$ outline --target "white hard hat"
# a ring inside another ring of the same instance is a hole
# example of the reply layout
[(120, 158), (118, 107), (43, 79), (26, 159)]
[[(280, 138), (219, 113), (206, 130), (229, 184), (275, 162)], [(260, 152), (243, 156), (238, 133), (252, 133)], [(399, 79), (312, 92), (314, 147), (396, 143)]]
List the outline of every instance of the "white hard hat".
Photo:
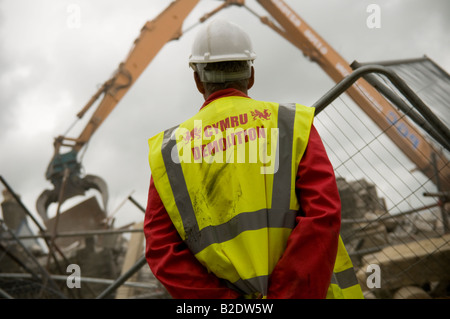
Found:
[(200, 30), (195, 38), (192, 49), (192, 53), (189, 58), (190, 65), (198, 63), (210, 63), (228, 61), (252, 61), (256, 58), (256, 54), (253, 51), (251, 40), (247, 33), (241, 29), (238, 25), (222, 19), (215, 19)]

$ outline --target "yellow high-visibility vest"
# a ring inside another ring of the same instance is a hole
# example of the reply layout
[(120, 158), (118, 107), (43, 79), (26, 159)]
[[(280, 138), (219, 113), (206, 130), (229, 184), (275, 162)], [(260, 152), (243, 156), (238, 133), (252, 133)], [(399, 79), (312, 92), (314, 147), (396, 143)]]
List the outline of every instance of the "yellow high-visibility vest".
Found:
[[(300, 207), (295, 192), (295, 182), (298, 166), (306, 148), (314, 116), (314, 109), (298, 104), (282, 104), (258, 101), (243, 97), (234, 96), (217, 99), (200, 110), (196, 115), (179, 125), (160, 133), (149, 139), (149, 161), (155, 186), (168, 213), (180, 236), (199, 261), (211, 272), (228, 282), (230, 286), (248, 297), (267, 296), (268, 278), (284, 251), (289, 236), (294, 228), (296, 215)], [(327, 298), (357, 298), (362, 296), (352, 265), (344, 246), (340, 240), (335, 269)]]

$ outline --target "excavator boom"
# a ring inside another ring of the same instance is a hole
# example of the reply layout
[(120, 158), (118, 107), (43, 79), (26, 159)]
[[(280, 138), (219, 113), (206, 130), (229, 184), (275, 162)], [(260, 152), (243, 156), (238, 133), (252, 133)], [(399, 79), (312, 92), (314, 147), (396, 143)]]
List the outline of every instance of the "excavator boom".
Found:
[[(107, 199), (107, 185), (101, 178), (91, 175), (82, 178), (80, 173), (81, 165), (77, 159), (77, 154), (83, 147), (136, 81), (148, 65), (166, 43), (182, 36), (182, 23), (200, 0), (175, 0), (154, 19), (145, 24), (127, 57), (119, 66), (112, 78), (105, 82), (77, 115), (80, 119), (97, 100), (101, 100), (81, 134), (76, 138), (60, 136), (55, 139), (54, 146), (55, 152), (46, 173), (46, 177), (54, 186), (54, 190), (45, 190), (37, 200), (37, 209), (42, 218), (47, 219), (47, 208), (52, 202), (65, 200), (73, 196), (84, 194), (87, 189), (92, 188), (99, 190), (102, 194), (105, 207)], [(417, 167), (421, 171), (435, 183), (440, 181), (443, 190), (450, 189), (450, 168), (447, 158), (426, 139), (418, 129), (403, 116), (372, 86), (365, 79), (360, 79), (346, 91), (356, 103), (390, 138)], [(353, 72), (351, 66), (294, 11), (283, 0), (256, 0), (280, 25), (276, 25), (267, 17), (262, 17), (261, 22), (267, 25), (303, 52), (303, 54), (316, 63), (337, 83)], [(215, 10), (201, 18), (201, 23), (222, 9), (231, 5), (244, 6), (246, 0), (224, 0), (222, 5)], [(71, 148), (69, 152), (61, 153), (62, 146)], [(436, 179), (435, 166), (440, 174)], [(432, 158), (436, 158), (435, 165), (432, 165)], [(60, 193), (64, 185), (65, 194)]]
[[(173, 2), (153, 20), (146, 22), (142, 28), (138, 37), (134, 42), (133, 46), (125, 60), (121, 63), (111, 79), (105, 82), (102, 86), (77, 115), (79, 119), (84, 115), (97, 99), (102, 98), (80, 135), (76, 138), (60, 136), (55, 139), (54, 146), (55, 151), (46, 173), (46, 178), (52, 182), (54, 189), (42, 192), (36, 203), (36, 207), (39, 214), (44, 220), (48, 220), (47, 209), (50, 204), (59, 200), (63, 201), (76, 195), (83, 195), (90, 187), (99, 190), (102, 195), (105, 209), (108, 196), (106, 183), (99, 177), (90, 174), (82, 179), (80, 171), (81, 166), (77, 159), (77, 154), (116, 106), (152, 60), (166, 43), (180, 37), (182, 33), (182, 24), (187, 16), (200, 0), (179, 0)], [(64, 187), (64, 195), (60, 196), (65, 168), (69, 170), (69, 176), (66, 180)], [(69, 152), (65, 153), (60, 152), (62, 146), (71, 148)]]
[[(431, 159), (437, 155), (437, 165), (442, 188), (446, 190), (450, 189), (450, 168), (448, 160), (442, 152), (431, 144), (416, 127), (405, 117), (374, 88), (365, 79), (360, 79), (348, 89), (347, 93), (354, 101), (388, 136), (416, 166), (419, 170), (436, 183), (436, 178)], [(266, 9), (281, 26), (281, 30), (267, 19), (262, 19), (263, 23), (267, 24), (298, 48), (308, 57), (315, 62), (337, 83), (353, 72), (351, 66), (323, 39), (290, 7), (283, 0), (256, 0), (260, 5)]]

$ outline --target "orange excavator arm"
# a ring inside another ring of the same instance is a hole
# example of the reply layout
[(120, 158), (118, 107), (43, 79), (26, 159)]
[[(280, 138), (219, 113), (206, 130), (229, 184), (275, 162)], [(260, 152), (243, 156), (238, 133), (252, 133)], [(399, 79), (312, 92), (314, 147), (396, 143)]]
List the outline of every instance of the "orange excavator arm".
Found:
[[(76, 195), (83, 195), (88, 188), (96, 188), (102, 193), (105, 207), (107, 199), (107, 186), (101, 178), (91, 175), (80, 178), (80, 164), (77, 159), (77, 154), (116, 106), (161, 49), (167, 42), (179, 38), (182, 34), (181, 28), (185, 19), (200, 0), (176, 0), (153, 20), (146, 23), (124, 62), (121, 63), (112, 78), (105, 82), (77, 115), (81, 119), (87, 111), (98, 99), (103, 97), (81, 134), (76, 139), (61, 135), (55, 139), (54, 146), (55, 151), (46, 173), (46, 177), (54, 186), (54, 190), (45, 190), (39, 197), (36, 204), (38, 212), (45, 221), (47, 218), (47, 208), (53, 202), (61, 202)], [(363, 79), (360, 79), (346, 91), (350, 96), (391, 139), (425, 175), (434, 180), (434, 171), (430, 160), (437, 154), (437, 164), (444, 190), (450, 187), (450, 170), (447, 159), (427, 141), (417, 129), (405, 118), (373, 87)], [(269, 18), (261, 18), (262, 22), (273, 29), (299, 49), (308, 57), (319, 65), (335, 82), (339, 82), (353, 71), (349, 64), (282, 0), (256, 0), (280, 24), (281, 28), (272, 23)], [(225, 7), (232, 5), (244, 6), (246, 0), (224, 0), (222, 5), (199, 20), (202, 22)], [(60, 152), (61, 146), (70, 147), (70, 151), (64, 154)], [(60, 194), (60, 189), (64, 189), (64, 196)], [(394, 121), (396, 127), (391, 127)], [(68, 169), (70, 175), (65, 174)], [(62, 186), (64, 180), (66, 185)]]
[(124, 62), (120, 63), (119, 67), (111, 79), (107, 81), (86, 105), (77, 115), (80, 119), (84, 114), (102, 94), (103, 98), (84, 129), (77, 139), (62, 138), (74, 142), (73, 149), (77, 151), (81, 149), (128, 91), (135, 82), (166, 43), (172, 40), (178, 39), (182, 34), (182, 25), (185, 19), (200, 0), (179, 0), (173, 2), (153, 20), (146, 22), (142, 28), (139, 35)]
[[(102, 193), (104, 206), (106, 206), (107, 198), (107, 187), (105, 182), (99, 177), (92, 175), (88, 175), (83, 178), (80, 177), (80, 170), (81, 166), (77, 159), (77, 155), (80, 150), (90, 139), (95, 132), (124, 96), (164, 45), (169, 41), (179, 38), (182, 33), (182, 25), (185, 19), (200, 0), (178, 0), (173, 2), (153, 20), (146, 22), (142, 28), (138, 37), (134, 42), (133, 46), (125, 60), (121, 63), (111, 79), (105, 82), (76, 116), (80, 119), (99, 98), (102, 98), (85, 127), (77, 138), (62, 136), (55, 138), (54, 147), (54, 155), (47, 169), (46, 178), (51, 181), (54, 186), (54, 190), (45, 190), (39, 197), (36, 204), (37, 210), (43, 219), (47, 220), (47, 209), (50, 204), (57, 201), (62, 202), (71, 197), (84, 194), (87, 189), (93, 188), (98, 190)], [(61, 153), (61, 146), (70, 148), (70, 152)], [(69, 178), (63, 178), (65, 169), (69, 171)], [(62, 188), (64, 192), (63, 196), (59, 195)], [(65, 183), (63, 188), (63, 179)]]
[[(446, 190), (450, 189), (450, 168), (448, 160), (442, 152), (432, 145), (414, 125), (398, 112), (396, 108), (379, 93), (376, 89), (363, 79), (358, 79), (346, 92), (356, 103), (388, 136), (399, 148), (417, 167), (423, 173), (432, 180), (436, 182), (432, 161), (434, 155), (437, 159), (437, 166), (442, 188)], [(337, 83), (353, 72), (351, 66), (323, 39), (290, 7), (283, 0), (256, 0), (278, 22), (281, 28), (272, 23), (269, 19), (262, 17), (261, 21), (273, 29), (299, 49), (308, 57), (315, 62)]]

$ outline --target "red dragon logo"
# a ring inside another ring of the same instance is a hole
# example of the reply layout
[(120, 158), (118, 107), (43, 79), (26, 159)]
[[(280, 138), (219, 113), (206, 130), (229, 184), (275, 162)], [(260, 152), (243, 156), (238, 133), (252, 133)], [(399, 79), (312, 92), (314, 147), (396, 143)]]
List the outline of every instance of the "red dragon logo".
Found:
[(259, 110), (251, 111), (251, 115), (253, 116), (253, 120), (260, 119), (265, 120), (269, 120), (271, 115), (271, 114), (268, 109), (265, 109), (264, 112), (258, 111)]
[(200, 127), (195, 127), (192, 131), (188, 132), (190, 131), (185, 132), (183, 136), (183, 139), (186, 145), (188, 143), (193, 139), (201, 139), (202, 137), (202, 131)]

